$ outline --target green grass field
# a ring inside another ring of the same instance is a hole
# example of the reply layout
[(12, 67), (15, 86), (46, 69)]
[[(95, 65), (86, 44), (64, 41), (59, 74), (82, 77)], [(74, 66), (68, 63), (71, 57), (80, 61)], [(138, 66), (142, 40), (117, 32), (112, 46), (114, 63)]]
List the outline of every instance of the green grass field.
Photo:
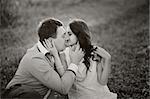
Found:
[(20, 3), (18, 11), (18, 19), (15, 26), (6, 28), (0, 28), (1, 35), (0, 36), (0, 60), (1, 82), (1, 88), (2, 92), (6, 85), (10, 80), (13, 76), (16, 70), (20, 60), (25, 53), (27, 48), (31, 47), (31, 46), (37, 42), (36, 26), (39, 20), (48, 16), (52, 16), (60, 19), (66, 24), (69, 18), (73, 18), (76, 17), (84, 19), (88, 23), (92, 33), (93, 37), (93, 42), (99, 44), (97, 45), (104, 47), (108, 51), (109, 51), (112, 56), (112, 70), (111, 74), (109, 78), (108, 85), (111, 91), (118, 94), (118, 99), (146, 99), (149, 94), (150, 88), (149, 89), (150, 84), (149, 69), (149, 49), (150, 51), (149, 42), (149, 4), (144, 3), (142, 4), (137, 4), (122, 6), (122, 3), (118, 3), (110, 2), (114, 0), (101, 1), (95, 0), (92, 3), (90, 0), (84, 1), (86, 0), (77, 0), (81, 3), (75, 2), (68, 2), (61, 5), (57, 1), (51, 0), (51, 3), (48, 3), (49, 1), (42, 2), (37, 0), (37, 2), (30, 2), (25, 1)]

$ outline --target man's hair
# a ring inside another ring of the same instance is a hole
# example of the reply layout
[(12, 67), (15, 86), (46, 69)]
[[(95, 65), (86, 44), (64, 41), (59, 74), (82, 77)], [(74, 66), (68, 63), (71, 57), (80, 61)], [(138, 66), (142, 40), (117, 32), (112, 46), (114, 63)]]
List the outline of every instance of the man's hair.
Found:
[(50, 19), (46, 19), (41, 22), (40, 23), (37, 31), (38, 33), (39, 39), (41, 42), (45, 40), (43, 39), (48, 39), (49, 37), (56, 38), (57, 36), (57, 30), (58, 26), (63, 26), (63, 25), (59, 20), (52, 18), (48, 18)]

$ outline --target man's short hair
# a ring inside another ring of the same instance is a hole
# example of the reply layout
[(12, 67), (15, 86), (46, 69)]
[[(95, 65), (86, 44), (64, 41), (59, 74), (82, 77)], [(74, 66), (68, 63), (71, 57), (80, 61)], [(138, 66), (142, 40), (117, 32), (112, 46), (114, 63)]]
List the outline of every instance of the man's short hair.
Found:
[(37, 30), (39, 38), (41, 42), (45, 40), (43, 39), (48, 39), (49, 37), (56, 38), (57, 36), (57, 30), (58, 26), (63, 26), (63, 25), (59, 20), (52, 18), (48, 18), (50, 19), (46, 19), (42, 21), (39, 25), (38, 30)]

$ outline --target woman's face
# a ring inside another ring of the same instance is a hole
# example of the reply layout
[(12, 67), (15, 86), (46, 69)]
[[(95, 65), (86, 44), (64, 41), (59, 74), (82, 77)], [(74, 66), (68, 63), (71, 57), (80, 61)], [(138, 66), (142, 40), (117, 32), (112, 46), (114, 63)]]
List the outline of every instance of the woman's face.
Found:
[(69, 37), (68, 44), (70, 46), (77, 44), (77, 40), (78, 41), (76, 36), (71, 30), (69, 26), (67, 28), (67, 32)]

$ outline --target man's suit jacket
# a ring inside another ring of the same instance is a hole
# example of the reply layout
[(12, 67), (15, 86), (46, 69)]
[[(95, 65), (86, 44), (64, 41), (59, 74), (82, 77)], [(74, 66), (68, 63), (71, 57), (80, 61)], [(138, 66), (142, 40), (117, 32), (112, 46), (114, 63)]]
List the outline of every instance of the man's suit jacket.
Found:
[(59, 92), (63, 94), (67, 94), (67, 93), (72, 85), (74, 81), (75, 75), (71, 72), (69, 71), (65, 72), (63, 76), (61, 78), (59, 75), (54, 69), (54, 63), (47, 58), (44, 54), (40, 52), (37, 45), (35, 45), (30, 49), (28, 49), (26, 53), (22, 59), (16, 72), (13, 78), (9, 83), (6, 88), (8, 88), (7, 89), (16, 84), (24, 84), (29, 86), (39, 93), (42, 96), (44, 96), (49, 89), (52, 89)]

